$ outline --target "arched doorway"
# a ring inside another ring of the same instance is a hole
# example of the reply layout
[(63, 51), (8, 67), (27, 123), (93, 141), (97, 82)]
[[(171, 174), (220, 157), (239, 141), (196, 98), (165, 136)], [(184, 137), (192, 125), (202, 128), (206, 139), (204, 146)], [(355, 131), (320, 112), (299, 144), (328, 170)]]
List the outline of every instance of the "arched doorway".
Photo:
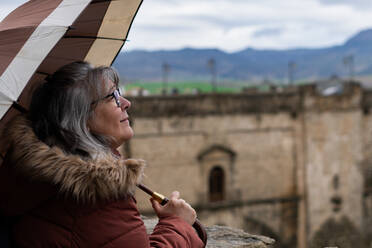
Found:
[(332, 218), (328, 219), (315, 234), (310, 243), (310, 248), (328, 247), (333, 247), (352, 248), (356, 247), (361, 248), (366, 247), (361, 234), (353, 224), (348, 218), (344, 216), (340, 220), (336, 220)]

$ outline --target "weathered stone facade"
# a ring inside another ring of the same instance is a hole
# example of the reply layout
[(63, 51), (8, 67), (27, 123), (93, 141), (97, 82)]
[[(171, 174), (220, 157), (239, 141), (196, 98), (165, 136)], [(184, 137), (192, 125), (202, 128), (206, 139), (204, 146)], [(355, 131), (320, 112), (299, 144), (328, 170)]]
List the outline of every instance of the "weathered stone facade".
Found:
[[(372, 117), (369, 110), (372, 106), (372, 94), (363, 90), (356, 84), (347, 84), (342, 94), (325, 97), (317, 93), (315, 86), (305, 86), (285, 92), (155, 97), (138, 97), (132, 99), (131, 115), (135, 136), (123, 149), (127, 156), (148, 160), (145, 183), (151, 188), (168, 196), (173, 190), (179, 190), (182, 197), (197, 209), (199, 219), (207, 226), (218, 224), (243, 229), (249, 233), (266, 235), (277, 240), (276, 247), (314, 247), (318, 245), (345, 244), (354, 239), (363, 240), (372, 232), (370, 227), (372, 211), (371, 181), (372, 155)], [(329, 231), (331, 227), (348, 230), (352, 237), (328, 243), (323, 234)], [(137, 199), (143, 214), (152, 214), (147, 195), (137, 191)]]

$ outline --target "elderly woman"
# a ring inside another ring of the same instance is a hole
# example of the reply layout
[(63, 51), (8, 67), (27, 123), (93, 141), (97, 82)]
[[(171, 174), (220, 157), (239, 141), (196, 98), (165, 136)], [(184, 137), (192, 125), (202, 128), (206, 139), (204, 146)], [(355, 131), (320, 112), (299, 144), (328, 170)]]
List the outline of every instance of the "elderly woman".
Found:
[(192, 226), (197, 216), (193, 208), (179, 197), (179, 192), (172, 192), (169, 203), (163, 206), (152, 199), (152, 205), (159, 218), (159, 222), (151, 235), (147, 235), (145, 227), (138, 211), (133, 193), (142, 176), (144, 168), (144, 161), (131, 159), (126, 160), (121, 158), (117, 148), (134, 135), (128, 119), (127, 109), (132, 105), (129, 101), (122, 97), (118, 85), (118, 76), (111, 67), (100, 67), (94, 68), (86, 62), (74, 62), (61, 68), (38, 87), (33, 95), (28, 115), (15, 118), (5, 130), (2, 138), (9, 147), (3, 164), (0, 168), (0, 213), (11, 218), (11, 239), (16, 247), (195, 247), (204, 247)]

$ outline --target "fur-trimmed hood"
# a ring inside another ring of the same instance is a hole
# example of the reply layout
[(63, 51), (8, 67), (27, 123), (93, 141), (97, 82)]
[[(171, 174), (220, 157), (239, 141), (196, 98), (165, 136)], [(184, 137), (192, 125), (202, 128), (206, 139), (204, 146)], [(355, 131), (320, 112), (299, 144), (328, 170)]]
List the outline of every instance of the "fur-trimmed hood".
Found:
[(7, 125), (2, 138), (9, 147), (8, 153), (6, 159), (16, 172), (19, 173), (33, 181), (42, 182), (46, 182), (56, 186), (62, 195), (73, 198), (79, 202), (86, 203), (93, 203), (103, 200), (113, 200), (133, 193), (137, 184), (141, 181), (145, 164), (144, 160), (129, 159), (125, 160), (119, 158), (110, 152), (102, 154), (98, 159), (85, 160), (76, 155), (67, 155), (59, 147), (50, 147), (38, 139), (33, 131), (29, 121), (24, 116), (18, 116)]

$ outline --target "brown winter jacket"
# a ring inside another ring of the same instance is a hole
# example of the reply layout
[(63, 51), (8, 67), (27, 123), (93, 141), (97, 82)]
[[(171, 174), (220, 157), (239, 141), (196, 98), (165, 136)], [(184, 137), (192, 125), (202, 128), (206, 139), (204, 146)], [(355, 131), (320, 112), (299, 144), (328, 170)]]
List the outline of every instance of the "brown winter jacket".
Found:
[(131, 159), (127, 160), (120, 159), (111, 153), (105, 154), (98, 159), (88, 161), (74, 155), (67, 155), (56, 147), (51, 148), (37, 139), (28, 121), (24, 117), (19, 117), (9, 124), (2, 139), (10, 146), (4, 162), (0, 169), (0, 214), (12, 217), (13, 223), (11, 228), (12, 238), (17, 247), (118, 247), (122, 248), (127, 247), (203, 247), (203, 244), (191, 226), (183, 220), (175, 216), (168, 216), (160, 220), (151, 235), (147, 235), (144, 224), (140, 217), (133, 195), (136, 185), (141, 179), (144, 167), (144, 161)]

